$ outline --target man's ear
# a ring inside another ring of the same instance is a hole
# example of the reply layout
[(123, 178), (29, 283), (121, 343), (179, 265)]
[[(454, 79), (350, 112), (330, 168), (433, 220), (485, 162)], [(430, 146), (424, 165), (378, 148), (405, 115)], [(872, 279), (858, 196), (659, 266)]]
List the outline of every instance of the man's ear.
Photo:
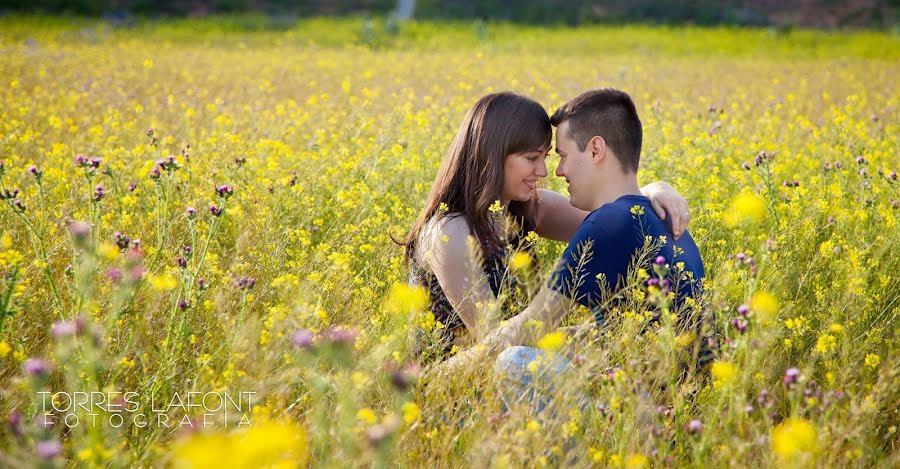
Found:
[(602, 161), (605, 157), (607, 148), (605, 140), (600, 136), (595, 136), (590, 139), (587, 145), (588, 149), (591, 153), (593, 162), (598, 163)]

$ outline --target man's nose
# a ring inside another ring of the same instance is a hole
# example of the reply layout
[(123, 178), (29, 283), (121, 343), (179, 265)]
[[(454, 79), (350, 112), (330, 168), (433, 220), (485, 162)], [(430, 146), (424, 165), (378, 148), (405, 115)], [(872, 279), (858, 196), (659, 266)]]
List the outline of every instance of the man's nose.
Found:
[(564, 167), (563, 163), (559, 163), (555, 171), (555, 175), (559, 177), (564, 177), (565, 175)]

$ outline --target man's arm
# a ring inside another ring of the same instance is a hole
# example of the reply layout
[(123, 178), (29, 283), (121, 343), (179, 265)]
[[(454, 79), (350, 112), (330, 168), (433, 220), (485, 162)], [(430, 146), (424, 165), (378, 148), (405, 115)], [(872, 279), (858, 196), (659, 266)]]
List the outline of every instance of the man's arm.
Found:
[[(537, 234), (544, 238), (558, 241), (569, 242), (588, 213), (572, 206), (567, 197), (548, 189), (540, 189), (540, 203), (536, 206), (535, 222)], [(687, 227), (690, 217), (687, 201), (671, 186), (664, 182), (658, 181), (646, 185), (640, 189), (643, 195), (650, 199), (655, 212), (664, 221), (670, 213), (673, 238), (677, 240)]]

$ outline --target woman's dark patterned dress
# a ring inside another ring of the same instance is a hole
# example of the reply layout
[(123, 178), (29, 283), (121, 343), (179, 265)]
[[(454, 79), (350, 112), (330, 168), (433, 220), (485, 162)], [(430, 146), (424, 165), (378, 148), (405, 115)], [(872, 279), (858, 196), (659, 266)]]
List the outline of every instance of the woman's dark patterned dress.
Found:
[[(409, 284), (422, 286), (428, 290), (430, 296), (429, 307), (436, 320), (445, 326), (433, 334), (428, 334), (421, 330), (417, 331), (416, 343), (414, 347), (414, 354), (423, 362), (440, 361), (450, 356), (456, 338), (467, 334), (467, 330), (463, 322), (445, 295), (436, 276), (431, 272), (424, 269), (414, 257), (411, 262)], [(490, 288), (496, 298), (502, 300), (501, 311), (502, 320), (520, 312), (527, 304), (524, 287), (508, 268), (508, 252), (504, 249), (486, 258), (483, 265)], [(509, 242), (511, 246), (520, 246), (520, 239), (518, 236)]]

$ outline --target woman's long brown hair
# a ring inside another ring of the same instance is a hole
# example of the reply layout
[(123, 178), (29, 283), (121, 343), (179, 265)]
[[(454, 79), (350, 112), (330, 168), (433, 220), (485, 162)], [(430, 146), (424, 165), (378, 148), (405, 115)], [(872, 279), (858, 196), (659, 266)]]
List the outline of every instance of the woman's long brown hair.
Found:
[[(549, 147), (552, 133), (549, 117), (541, 105), (528, 97), (509, 92), (485, 95), (470, 109), (452, 143), (434, 182), (423, 209), (413, 224), (404, 241), (406, 262), (413, 258), (420, 233), (431, 218), (437, 214), (442, 203), (446, 204), (448, 213), (460, 214), (465, 217), (471, 232), (480, 243), (485, 255), (490, 255), (503, 248), (504, 241), (493, 227), (489, 206), (501, 198), (504, 181), (504, 164), (506, 157), (513, 154), (537, 151)], [(511, 201), (507, 212), (514, 217), (521, 230), (534, 230), (533, 210), (536, 199), (525, 202)]]

